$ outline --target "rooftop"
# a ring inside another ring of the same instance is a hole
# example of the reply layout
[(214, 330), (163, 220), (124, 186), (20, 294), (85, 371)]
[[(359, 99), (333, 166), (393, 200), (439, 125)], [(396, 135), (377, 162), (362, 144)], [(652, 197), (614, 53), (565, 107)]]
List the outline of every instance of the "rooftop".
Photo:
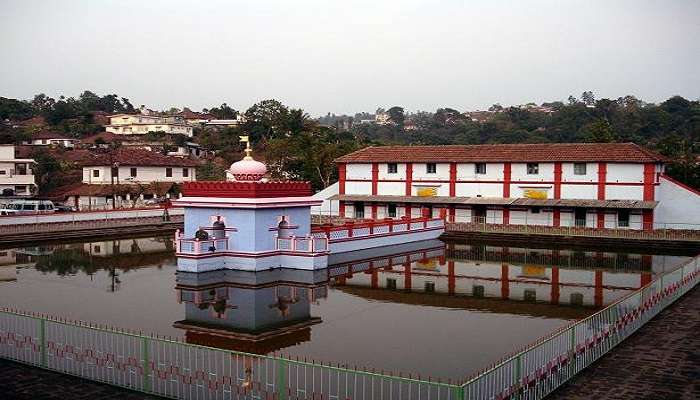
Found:
[(84, 166), (110, 166), (116, 163), (123, 166), (139, 166), (194, 167), (200, 164), (196, 161), (185, 158), (168, 156), (155, 152), (133, 148), (120, 148), (106, 153), (95, 153), (90, 159), (83, 162)]
[(667, 160), (664, 156), (633, 143), (548, 143), (544, 144), (508, 144), (462, 145), (410, 146), (390, 146), (368, 147), (335, 159), (339, 163), (398, 162), (546, 162), (611, 162), (634, 163), (663, 162)]

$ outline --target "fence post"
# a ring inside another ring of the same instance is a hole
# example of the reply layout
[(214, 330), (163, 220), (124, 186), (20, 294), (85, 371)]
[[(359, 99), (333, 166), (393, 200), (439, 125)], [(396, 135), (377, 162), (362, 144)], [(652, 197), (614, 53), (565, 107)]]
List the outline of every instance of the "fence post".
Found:
[(48, 360), (47, 359), (46, 331), (45, 320), (44, 318), (40, 318), (40, 328), (39, 337), (41, 344), (41, 363), (42, 367), (47, 367)]
[(278, 365), (277, 374), (277, 385), (278, 399), (282, 400), (287, 399), (286, 383), (287, 367), (287, 360), (280, 358), (277, 361)]
[(466, 384), (454, 387), (453, 392), (453, 396), (455, 400), (465, 400), (465, 388)]
[(144, 378), (143, 376), (144, 391), (151, 392), (151, 385), (150, 368), (149, 353), (148, 338), (144, 336), (142, 338), (142, 349), (143, 361), (143, 370)]

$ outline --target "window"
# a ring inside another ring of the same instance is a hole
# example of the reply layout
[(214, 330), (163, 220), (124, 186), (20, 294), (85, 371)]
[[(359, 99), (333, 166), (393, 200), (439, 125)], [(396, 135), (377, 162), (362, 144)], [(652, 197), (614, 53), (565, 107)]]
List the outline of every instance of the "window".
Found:
[(473, 288), (473, 296), (476, 297), (480, 297), (478, 298), (484, 297), (485, 293), (485, 287), (482, 285), (474, 285)]
[(571, 293), (570, 298), (570, 304), (573, 305), (583, 305), (583, 303), (584, 297), (582, 293)]
[(525, 289), (524, 292), (524, 300), (530, 302), (535, 302), (537, 297), (537, 295), (536, 290), (532, 289)]
[(354, 204), (355, 218), (358, 219), (364, 219), (364, 203), (360, 202), (358, 202)]
[(41, 202), (38, 206), (38, 210), (42, 211), (46, 210), (46, 205), (42, 203)]
[(587, 174), (586, 170), (587, 164), (585, 163), (574, 163), (574, 175), (585, 175)]
[(541, 210), (539, 207), (532, 207), (531, 209), (531, 213), (534, 214), (538, 214), (542, 211)]
[(35, 209), (35, 205), (33, 204), (25, 204), (22, 206), (22, 210), (27, 211), (34, 211)]
[(388, 289), (395, 290), (397, 286), (396, 285), (396, 279), (391, 278), (387, 278), (386, 281), (386, 288)]
[(425, 282), (424, 286), (425, 292), (430, 293), (436, 292), (435, 291), (435, 283), (433, 282)]
[(134, 167), (130, 168), (130, 176), (132, 177), (136, 177), (137, 175), (137, 168), (132, 168)]
[(98, 170), (93, 170), (93, 177), (99, 177), (100, 175), (100, 171)]
[(621, 227), (629, 227), (630, 218), (630, 214), (628, 210), (620, 210), (617, 212), (618, 222), (618, 226)]
[(392, 218), (396, 218), (397, 216), (397, 208), (395, 204), (388, 204), (387, 207), (387, 213), (388, 217)]
[(527, 174), (531, 175), (535, 175), (539, 174), (539, 164), (537, 163), (527, 163)]
[(476, 163), (475, 166), (475, 174), (486, 174), (486, 163)]
[(387, 172), (390, 174), (396, 174), (398, 169), (397, 167), (397, 163), (388, 163), (387, 166)]
[(101, 246), (99, 245), (95, 245), (94, 248), (94, 253), (100, 253), (101, 251)]
[(172, 177), (172, 168), (166, 168), (166, 177)]
[(4, 170), (0, 170), (0, 175), (6, 175), (6, 171)]
[(436, 164), (434, 163), (427, 163), (426, 166), (426, 173), (429, 174), (435, 174), (436, 172)]
[(183, 169), (182, 173), (183, 177), (188, 177), (189, 175), (189, 169), (187, 168), (183, 168)]

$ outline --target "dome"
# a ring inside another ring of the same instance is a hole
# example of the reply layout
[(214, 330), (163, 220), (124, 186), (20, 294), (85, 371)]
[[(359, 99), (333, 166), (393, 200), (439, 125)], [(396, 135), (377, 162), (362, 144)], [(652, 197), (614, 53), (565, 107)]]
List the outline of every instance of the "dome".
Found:
[(255, 160), (250, 157), (246, 157), (245, 159), (236, 162), (231, 165), (229, 171), (236, 181), (260, 181), (266, 173), (267, 169), (264, 163)]

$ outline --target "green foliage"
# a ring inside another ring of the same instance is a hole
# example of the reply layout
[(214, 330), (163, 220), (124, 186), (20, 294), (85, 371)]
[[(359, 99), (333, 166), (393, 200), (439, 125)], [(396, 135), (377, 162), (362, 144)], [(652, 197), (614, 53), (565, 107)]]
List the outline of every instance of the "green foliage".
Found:
[(33, 172), (36, 178), (36, 182), (39, 187), (40, 194), (45, 194), (56, 187), (57, 178), (63, 170), (63, 167), (57, 159), (43, 148), (38, 148), (33, 151), (31, 157), (36, 160), (36, 164), (33, 168)]
[(295, 128), (299, 128), (299, 117), (298, 112), (302, 110), (297, 110), (297, 115), (291, 118), (289, 109), (277, 100), (263, 100), (249, 108), (245, 113), (246, 121), (242, 129), (250, 136), (250, 139), (256, 142), (268, 140), (281, 137), (290, 132), (290, 125), (292, 125), (292, 121), (296, 122)]
[(207, 110), (202, 111), (207, 112), (213, 115), (218, 119), (236, 119), (238, 115), (238, 111), (235, 110), (229, 106), (225, 102), (221, 106), (212, 108)]
[(196, 177), (198, 181), (216, 181), (225, 179), (225, 172), (223, 168), (212, 161), (208, 159), (205, 163), (197, 167), (196, 172)]
[(11, 120), (21, 120), (28, 119), (34, 116), (34, 112), (32, 106), (29, 102), (6, 98), (4, 97), (0, 97), (0, 120), (10, 119)]

